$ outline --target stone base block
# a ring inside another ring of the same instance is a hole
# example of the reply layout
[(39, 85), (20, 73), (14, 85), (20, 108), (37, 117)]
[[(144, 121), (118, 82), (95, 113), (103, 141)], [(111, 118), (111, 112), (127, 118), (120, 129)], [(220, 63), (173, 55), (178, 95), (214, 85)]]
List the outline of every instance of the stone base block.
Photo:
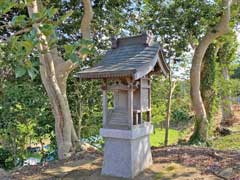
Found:
[(101, 129), (100, 134), (105, 138), (104, 155), (104, 160), (102, 170), (102, 175), (107, 175), (126, 178), (133, 178), (139, 173), (150, 166), (152, 163), (152, 156), (150, 146), (149, 135), (152, 131), (152, 125), (148, 126), (131, 130), (127, 130), (105, 129)]

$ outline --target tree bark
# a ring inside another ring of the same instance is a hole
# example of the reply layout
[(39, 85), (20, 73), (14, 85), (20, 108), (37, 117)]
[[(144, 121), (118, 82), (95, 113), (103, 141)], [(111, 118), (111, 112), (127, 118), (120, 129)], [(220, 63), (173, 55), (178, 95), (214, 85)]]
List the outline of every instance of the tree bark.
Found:
[(224, 0), (222, 1), (223, 5), (223, 13), (219, 22), (215, 27), (209, 30), (199, 43), (194, 53), (194, 55), (192, 61), (192, 65), (190, 73), (191, 95), (192, 104), (193, 110), (195, 114), (195, 124), (194, 131), (190, 139), (190, 141), (197, 139), (201, 141), (206, 141), (208, 137), (208, 122), (207, 117), (200, 90), (200, 80), (201, 68), (202, 60), (206, 51), (208, 47), (215, 39), (228, 32), (229, 30), (229, 25), (232, 1), (230, 0)]
[[(222, 112), (222, 116), (221, 125), (231, 125), (230, 119), (231, 120), (233, 118), (233, 114), (232, 107), (231, 98), (229, 94), (230, 89), (224, 89), (221, 91), (223, 91), (221, 95)], [(228, 69), (225, 65), (223, 68), (222, 66), (222, 72), (224, 80), (224, 83), (228, 83), (229, 79), (229, 74)]]
[[(66, 92), (67, 79), (71, 71), (73, 71), (79, 65), (70, 61), (71, 60), (65, 61), (58, 53), (57, 49), (51, 49), (48, 45), (47, 37), (43, 34), (39, 28), (39, 24), (34, 24), (33, 26), (36, 30), (39, 38), (41, 42), (38, 48), (40, 52), (47, 52), (40, 54), (40, 73), (42, 82), (47, 92), (55, 119), (55, 131), (58, 150), (58, 158), (62, 159), (66, 158), (73, 149), (73, 145), (79, 141), (76, 132), (74, 128), (70, 110), (67, 97)], [(38, 13), (40, 8), (40, 4), (37, 0), (33, 0), (31, 4), (28, 5), (28, 12), (31, 17), (33, 13)], [(84, 13), (83, 22), (85, 18), (86, 18), (85, 22), (87, 23), (86, 27), (90, 24), (91, 19), (87, 18), (85, 17), (89, 14)], [(91, 5), (90, 2), (89, 0), (85, 0), (84, 2), (89, 2), (87, 5)], [(89, 7), (85, 9), (89, 10)], [(84, 3), (84, 8), (86, 7)], [(90, 30), (90, 28), (87, 29)]]
[(212, 44), (208, 47), (208, 48), (204, 56), (201, 69), (201, 83), (200, 87), (201, 91), (201, 95), (203, 100), (204, 106), (206, 110), (206, 113), (208, 121), (212, 121), (211, 120), (213, 117), (213, 110), (214, 102), (216, 98), (216, 90), (214, 87), (216, 80), (216, 60), (217, 54), (219, 50), (221, 45), (217, 44), (216, 45)]
[(91, 26), (89, 25), (91, 25), (91, 21), (93, 17), (93, 13), (92, 9), (91, 2), (90, 0), (83, 0), (84, 12), (84, 13), (81, 23), (81, 25), (80, 29), (81, 27), (82, 38), (86, 39), (90, 39), (91, 37), (90, 30)]
[(169, 84), (170, 82), (169, 87), (168, 102), (167, 109), (166, 120), (165, 135), (164, 145), (166, 146), (168, 145), (169, 129), (170, 124), (171, 112), (172, 96), (173, 93), (175, 88), (175, 82), (176, 84), (175, 80), (173, 83), (172, 78), (171, 71), (169, 74)]

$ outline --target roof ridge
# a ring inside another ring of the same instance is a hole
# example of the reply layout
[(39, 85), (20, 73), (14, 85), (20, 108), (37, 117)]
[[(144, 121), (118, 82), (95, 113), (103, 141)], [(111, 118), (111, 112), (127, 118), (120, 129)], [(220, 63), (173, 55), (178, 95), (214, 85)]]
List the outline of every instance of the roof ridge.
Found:
[(117, 49), (117, 48), (131, 44), (141, 44), (146, 46), (150, 46), (154, 41), (154, 36), (152, 32), (151, 31), (147, 31), (145, 32), (140, 35), (133, 36), (127, 37), (122, 37), (118, 38), (114, 36), (114, 37), (111, 38), (112, 44), (112, 49)]

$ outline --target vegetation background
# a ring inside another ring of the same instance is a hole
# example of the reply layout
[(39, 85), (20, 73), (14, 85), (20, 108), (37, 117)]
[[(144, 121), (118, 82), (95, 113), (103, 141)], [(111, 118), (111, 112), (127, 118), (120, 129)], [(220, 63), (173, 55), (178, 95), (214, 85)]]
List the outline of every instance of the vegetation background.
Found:
[[(57, 55), (55, 59), (61, 58), (64, 63), (71, 62), (74, 66), (66, 77), (66, 108), (69, 104), (70, 113), (69, 121), (62, 120), (73, 124), (78, 141), (89, 143), (101, 150), (104, 143), (103, 139), (98, 135), (102, 124), (102, 111), (100, 81), (81, 81), (73, 77), (75, 73), (85, 68), (96, 64), (110, 47), (111, 36), (130, 36), (139, 34), (147, 30), (151, 30), (161, 44), (164, 51), (166, 60), (170, 65), (172, 73), (171, 79), (160, 77), (152, 77), (152, 121), (155, 128), (151, 140), (151, 144), (156, 147), (164, 145), (166, 113), (168, 109), (169, 85), (173, 81), (176, 85), (171, 98), (172, 102), (170, 114), (170, 121), (168, 145), (179, 144), (193, 144), (201, 146), (209, 146), (220, 149), (240, 149), (239, 133), (223, 137), (216, 133), (216, 128), (221, 124), (230, 126), (231, 131), (240, 131), (240, 126), (231, 127), (233, 123), (238, 121), (239, 116), (233, 110), (234, 105), (239, 108), (240, 86), (240, 70), (239, 33), (239, 4), (232, 4), (230, 11), (231, 15), (229, 22), (229, 31), (211, 41), (202, 59), (201, 74), (201, 95), (206, 112), (207, 126), (199, 126), (203, 121), (196, 120), (196, 112), (193, 108), (190, 91), (195, 86), (191, 83), (190, 72), (194, 56), (197, 49), (208, 32), (215, 33), (214, 29), (225, 13), (224, 2), (230, 1), (180, 0), (167, 1), (163, 0), (141, 0), (137, 1), (129, 0), (95, 0), (89, 1), (71, 0), (67, 1), (47, 0), (42, 0), (40, 10), (31, 14), (29, 9), (34, 1), (9, 1), (1, 0), (0, 5), (0, 132), (0, 168), (10, 169), (18, 166), (22, 166), (24, 161), (30, 157), (36, 157), (45, 162), (50, 153), (56, 158), (62, 158), (61, 147), (56, 134), (57, 127), (56, 122), (61, 122), (52, 111), (54, 105), (41, 76), (40, 67), (44, 67), (41, 58), (48, 62), (45, 55), (49, 53), (55, 55), (57, 49)], [(91, 28), (85, 38), (82, 25), (84, 14), (88, 14), (91, 21)], [(200, 133), (199, 127), (203, 127), (209, 136)], [(32, 152), (29, 147), (40, 147), (40, 151)], [(38, 49), (45, 44), (49, 45), (44, 49)], [(91, 11), (95, 14), (91, 20)], [(76, 152), (79, 147), (75, 147)]]

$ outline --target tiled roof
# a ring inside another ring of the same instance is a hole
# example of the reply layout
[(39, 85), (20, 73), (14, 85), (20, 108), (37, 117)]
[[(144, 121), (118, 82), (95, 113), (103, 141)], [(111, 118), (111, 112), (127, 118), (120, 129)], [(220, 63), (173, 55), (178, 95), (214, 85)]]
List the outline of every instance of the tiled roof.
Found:
[(113, 44), (113, 48), (108, 51), (103, 59), (100, 63), (93, 67), (82, 71), (76, 74), (78, 78), (85, 79), (97, 79), (110, 78), (127, 77), (131, 77), (136, 80), (154, 70), (155, 65), (159, 66), (160, 71), (165, 74), (169, 72), (168, 67), (164, 61), (161, 51), (159, 43), (154, 43), (147, 41), (149, 37), (146, 35), (140, 35), (142, 36), (137, 36), (126, 38), (117, 39)]

